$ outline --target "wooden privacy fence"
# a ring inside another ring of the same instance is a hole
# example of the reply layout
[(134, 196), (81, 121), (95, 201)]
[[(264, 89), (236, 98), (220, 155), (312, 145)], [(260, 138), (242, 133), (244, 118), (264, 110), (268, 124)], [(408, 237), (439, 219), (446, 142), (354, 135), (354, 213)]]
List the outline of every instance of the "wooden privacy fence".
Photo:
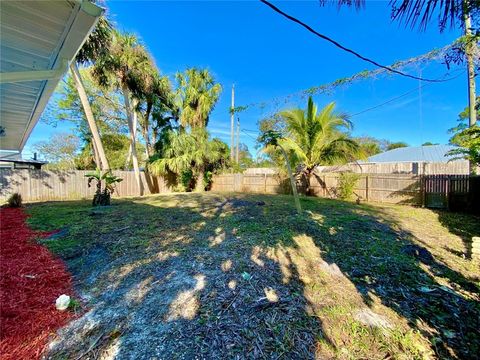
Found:
[[(465, 175), (421, 175), (389, 174), (360, 174), (354, 190), (355, 196), (365, 201), (388, 203), (419, 205), (435, 208), (446, 208), (458, 211), (467, 210), (480, 212), (480, 177)], [(69, 200), (73, 199), (92, 198), (95, 190), (94, 186), (88, 187), (86, 175), (89, 171), (53, 171), (18, 169), (0, 169), (0, 200), (5, 201), (11, 193), (19, 192), (25, 201)], [(265, 174), (224, 174), (213, 176), (211, 190), (221, 192), (236, 192), (278, 194), (290, 193), (290, 185), (288, 179), (279, 175)], [(311, 179), (311, 190), (314, 196), (336, 198), (338, 191), (339, 173), (317, 173)], [(114, 196), (135, 196), (139, 195), (134, 173), (130, 171), (112, 171), (116, 175), (124, 180), (118, 184)], [(157, 193), (166, 193), (171, 191), (166, 181), (160, 177), (153, 177), (142, 172), (141, 175), (146, 194)], [(305, 192), (305, 185), (298, 184), (299, 192)]]
[(394, 174), (417, 175), (451, 174), (462, 175), (469, 174), (470, 169), (469, 162), (465, 160), (456, 160), (458, 161), (442, 162), (386, 162), (374, 163), (370, 162), (366, 163), (354, 163), (342, 165), (328, 166), (316, 166), (316, 172), (319, 173), (350, 172), (368, 174)]
[[(420, 180), (419, 176), (396, 174), (375, 174), (371, 175), (361, 175), (355, 186), (354, 192), (356, 196), (366, 201), (372, 201), (390, 203), (421, 204)], [(211, 191), (260, 193), (279, 194), (291, 192), (289, 180), (278, 175), (263, 174), (259, 175), (227, 174), (215, 175), (212, 180)], [(314, 196), (335, 198), (337, 195), (339, 173), (333, 173), (327, 174), (323, 173), (312, 177), (311, 182), (311, 191)], [(300, 193), (305, 192), (305, 186), (298, 184), (297, 188)]]
[[(68, 170), (64, 171), (48, 171), (33, 169), (0, 169), (0, 200), (5, 201), (9, 195), (16, 192), (20, 193), (25, 201), (71, 200), (72, 199), (92, 198), (95, 191), (95, 186), (88, 187), (88, 182), (85, 175), (93, 171)], [(135, 180), (134, 172), (130, 171), (113, 171), (113, 174), (124, 180), (117, 185), (114, 196), (134, 196), (139, 195), (137, 184)], [(147, 194), (161, 192), (169, 192), (170, 190), (163, 178), (150, 176), (142, 172), (141, 176), (144, 187), (144, 193)]]
[[(354, 195), (364, 201), (400, 204), (406, 204), (438, 208), (446, 208), (458, 211), (467, 210), (476, 212), (480, 211), (480, 177), (465, 175), (421, 175), (389, 174), (362, 174), (359, 178), (354, 189)], [(288, 179), (275, 175), (264, 174), (260, 175), (225, 174), (213, 176), (212, 191), (263, 193), (290, 193)], [(317, 173), (311, 180), (311, 192), (316, 196), (333, 198), (337, 197), (339, 173)], [(299, 192), (304, 192), (306, 186), (298, 185)]]

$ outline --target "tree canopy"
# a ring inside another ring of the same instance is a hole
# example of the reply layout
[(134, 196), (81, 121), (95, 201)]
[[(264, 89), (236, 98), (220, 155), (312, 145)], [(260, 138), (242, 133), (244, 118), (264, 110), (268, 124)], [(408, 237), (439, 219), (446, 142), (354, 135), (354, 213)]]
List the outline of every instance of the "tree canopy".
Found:
[(176, 73), (176, 79), (178, 84), (177, 95), (177, 103), (181, 111), (179, 119), (181, 126), (185, 127), (189, 126), (193, 128), (205, 128), (208, 124), (209, 116), (218, 100), (222, 89), (221, 85), (215, 82), (215, 80), (207, 69), (189, 68), (183, 73)]
[(320, 110), (309, 96), (306, 109), (297, 108), (285, 110), (278, 113), (273, 120), (269, 119), (260, 127), (264, 129), (263, 135), (276, 133), (280, 135), (272, 137), (277, 143), (268, 142), (271, 146), (266, 146), (266, 151), (272, 157), (280, 160), (276, 150), (278, 144), (284, 149), (290, 163), (296, 168), (300, 168), (307, 177), (308, 184), (316, 166), (336, 164), (356, 160), (359, 155), (359, 146), (350, 136), (349, 132), (353, 127), (346, 114), (335, 110), (335, 103), (330, 103)]

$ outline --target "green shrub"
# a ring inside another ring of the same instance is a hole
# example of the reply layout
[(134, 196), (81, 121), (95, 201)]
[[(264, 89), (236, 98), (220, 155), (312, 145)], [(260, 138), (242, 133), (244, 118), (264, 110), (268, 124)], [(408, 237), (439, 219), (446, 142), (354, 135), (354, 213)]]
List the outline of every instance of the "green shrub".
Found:
[(339, 175), (337, 190), (338, 197), (343, 200), (351, 200), (354, 193), (354, 189), (361, 175), (353, 173), (344, 172)]
[(20, 194), (18, 193), (14, 193), (7, 199), (8, 207), (17, 208), (22, 206), (22, 198)]

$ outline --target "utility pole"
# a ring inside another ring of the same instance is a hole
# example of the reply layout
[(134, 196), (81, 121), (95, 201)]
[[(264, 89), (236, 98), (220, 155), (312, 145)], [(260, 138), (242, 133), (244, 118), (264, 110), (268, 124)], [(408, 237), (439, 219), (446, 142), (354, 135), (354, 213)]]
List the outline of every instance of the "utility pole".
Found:
[[(474, 58), (474, 54), (477, 46), (475, 41), (473, 41), (472, 33), (471, 28), (471, 18), (470, 11), (467, 6), (467, 2), (464, 2), (464, 21), (466, 42), (465, 47), (465, 53), (467, 60), (468, 91), (469, 101), (469, 127), (473, 127), (476, 123), (476, 99)], [(475, 172), (475, 165), (471, 159), (469, 165), (470, 174)]]
[(232, 164), (234, 160), (234, 146), (235, 148), (234, 139), (234, 83), (232, 86), (231, 105), (231, 140), (230, 157)]
[(475, 107), (476, 103), (475, 77), (474, 58), (474, 52), (476, 49), (476, 43), (472, 40), (471, 23), (471, 18), (469, 10), (465, 8), (465, 24), (466, 46), (465, 50), (467, 61), (468, 84), (469, 106), (469, 127), (475, 126), (476, 120), (476, 111)]
[(239, 152), (240, 134), (240, 120), (238, 116), (237, 119), (237, 131), (236, 138), (237, 136), (236, 151), (236, 163), (239, 164)]

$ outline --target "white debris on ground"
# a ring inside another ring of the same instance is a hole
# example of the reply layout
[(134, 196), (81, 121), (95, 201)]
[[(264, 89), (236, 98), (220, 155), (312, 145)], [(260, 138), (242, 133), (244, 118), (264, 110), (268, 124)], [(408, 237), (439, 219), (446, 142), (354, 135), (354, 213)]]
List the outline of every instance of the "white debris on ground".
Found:
[(384, 317), (380, 315), (375, 313), (371, 310), (367, 308), (357, 311), (354, 317), (358, 321), (363, 324), (372, 328), (377, 328), (392, 329), (393, 327), (388, 320)]
[(61, 294), (56, 300), (56, 306), (57, 310), (62, 311), (66, 310), (69, 307), (71, 299), (70, 296), (69, 296), (65, 294)]

